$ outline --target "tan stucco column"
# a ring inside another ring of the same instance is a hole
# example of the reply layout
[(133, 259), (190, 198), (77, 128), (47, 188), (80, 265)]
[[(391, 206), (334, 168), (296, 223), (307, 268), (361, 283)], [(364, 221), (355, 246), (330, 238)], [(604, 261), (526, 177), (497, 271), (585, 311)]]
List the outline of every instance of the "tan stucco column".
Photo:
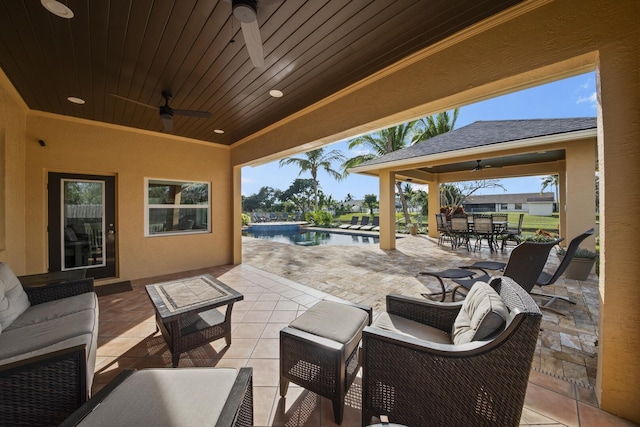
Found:
[[(566, 176), (566, 162), (565, 163), (565, 167), (562, 171), (558, 171), (558, 200), (559, 226), (559, 235), (567, 237), (566, 233), (567, 213), (566, 207), (567, 205), (566, 197), (567, 191), (566, 185), (567, 181)], [(567, 242), (562, 242), (561, 245), (566, 246)]]
[[(561, 231), (567, 242), (588, 229), (595, 226), (595, 184), (596, 148), (591, 140), (575, 141), (566, 147), (566, 163), (565, 182), (566, 188), (564, 204), (565, 209), (563, 213), (565, 218), (561, 223)], [(580, 246), (591, 250), (595, 249), (595, 238), (589, 237)]]
[[(598, 73), (600, 110), (598, 128), (598, 151), (600, 178), (600, 247), (607, 249), (600, 252), (600, 320), (598, 342), (598, 363), (596, 389), (602, 409), (640, 423), (640, 406), (638, 402), (638, 385), (640, 381), (640, 342), (637, 338), (640, 321), (640, 287), (638, 283), (640, 268), (638, 245), (640, 241), (640, 228), (634, 220), (640, 207), (640, 151), (637, 146), (640, 133), (640, 57), (637, 50), (639, 32), (636, 13), (635, 29), (626, 40), (601, 46)], [(628, 49), (633, 42), (637, 48)]]
[(233, 229), (232, 234), (232, 248), (233, 264), (240, 264), (242, 261), (242, 220), (241, 216), (242, 212), (241, 181), (241, 166), (234, 166), (232, 171), (233, 175), (232, 188), (232, 217), (231, 221)]
[(428, 225), (429, 223), (428, 231), (428, 235), (433, 238), (437, 238), (438, 234), (437, 225), (435, 215), (439, 212), (440, 206), (439, 181), (430, 181), (428, 184)]
[(379, 244), (381, 249), (386, 250), (392, 250), (396, 248), (395, 233), (395, 174), (391, 171), (386, 170), (381, 172), (379, 176), (380, 196), (380, 239)]

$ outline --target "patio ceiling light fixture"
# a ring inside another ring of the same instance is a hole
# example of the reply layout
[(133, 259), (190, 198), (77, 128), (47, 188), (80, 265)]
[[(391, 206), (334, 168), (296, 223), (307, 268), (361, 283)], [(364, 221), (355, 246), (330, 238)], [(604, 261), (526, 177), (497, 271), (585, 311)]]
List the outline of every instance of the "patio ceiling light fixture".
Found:
[(273, 89), (272, 91), (271, 89), (269, 93), (270, 95), (271, 96), (275, 98), (278, 98), (283, 97), (283, 92), (279, 90)]
[(77, 97), (70, 96), (66, 99), (70, 102), (76, 104), (81, 105), (85, 104), (85, 100), (81, 98)]
[(50, 12), (59, 17), (67, 19), (70, 19), (74, 17), (73, 11), (63, 4), (56, 0), (41, 0), (42, 6)]

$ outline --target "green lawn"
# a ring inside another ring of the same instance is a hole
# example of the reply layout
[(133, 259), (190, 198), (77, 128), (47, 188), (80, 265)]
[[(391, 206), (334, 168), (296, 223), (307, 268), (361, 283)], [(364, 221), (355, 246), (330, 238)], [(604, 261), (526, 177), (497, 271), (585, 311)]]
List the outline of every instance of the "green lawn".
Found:
[[(553, 234), (557, 234), (559, 223), (559, 213), (555, 213), (551, 216), (537, 216), (526, 214), (523, 219), (523, 234), (533, 234), (540, 229), (544, 230)], [(365, 215), (370, 216), (369, 214), (357, 213), (343, 215), (334, 219), (335, 222), (345, 223), (349, 223), (352, 216), (357, 216), (360, 218)], [(518, 213), (509, 213), (509, 226), (517, 226), (519, 215)], [(402, 214), (396, 214), (397, 220), (404, 224)], [(426, 218), (422, 218), (423, 226), (424, 228), (426, 225)]]

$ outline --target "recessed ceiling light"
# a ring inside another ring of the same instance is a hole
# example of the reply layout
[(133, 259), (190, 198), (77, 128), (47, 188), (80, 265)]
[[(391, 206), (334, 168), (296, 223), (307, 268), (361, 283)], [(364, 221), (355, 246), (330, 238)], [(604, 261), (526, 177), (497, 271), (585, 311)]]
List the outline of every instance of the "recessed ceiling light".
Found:
[(275, 90), (270, 90), (269, 95), (276, 98), (279, 98), (283, 96), (283, 92), (279, 90), (277, 90), (273, 89)]
[(50, 12), (54, 14), (59, 17), (68, 19), (73, 18), (74, 14), (72, 10), (65, 5), (55, 0), (41, 0), (42, 6), (46, 8)]
[(223, 134), (224, 132), (224, 130), (220, 129), (216, 129), (215, 128), (214, 133), (219, 134)]
[(85, 100), (84, 100), (80, 98), (71, 96), (67, 98), (68, 101), (73, 103), (78, 104), (80, 105), (85, 104)]

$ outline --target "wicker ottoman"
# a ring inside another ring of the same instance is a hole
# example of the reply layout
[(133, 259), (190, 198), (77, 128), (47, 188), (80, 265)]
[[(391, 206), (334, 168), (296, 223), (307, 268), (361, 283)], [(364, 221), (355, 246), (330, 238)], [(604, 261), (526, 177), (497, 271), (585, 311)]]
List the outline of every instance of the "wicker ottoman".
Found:
[(297, 384), (332, 401), (335, 420), (338, 424), (342, 423), (345, 396), (358, 371), (358, 349), (364, 327), (371, 324), (372, 311), (371, 307), (323, 300), (298, 317), (280, 332), (280, 394), (283, 398), (287, 393), (289, 382)]

